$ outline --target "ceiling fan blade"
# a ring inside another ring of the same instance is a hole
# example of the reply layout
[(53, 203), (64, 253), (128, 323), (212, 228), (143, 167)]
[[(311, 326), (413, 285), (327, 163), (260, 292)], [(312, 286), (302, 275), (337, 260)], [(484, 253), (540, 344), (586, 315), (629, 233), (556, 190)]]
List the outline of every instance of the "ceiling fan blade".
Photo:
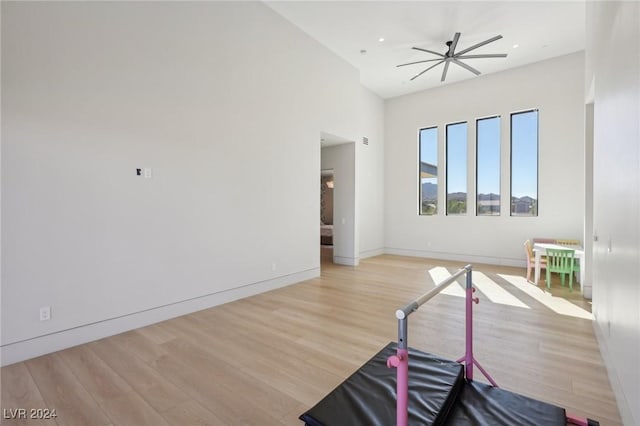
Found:
[(421, 51), (437, 55), (441, 57), (444, 57), (444, 55), (440, 53), (426, 49), (416, 47), (412, 47), (412, 49)]
[(465, 53), (478, 48), (485, 45), (500, 39), (503, 37), (500, 35), (498, 35), (482, 42), (476, 44), (470, 47), (459, 52), (458, 51), (458, 56), (462, 55)]
[(419, 61), (396, 65), (396, 67), (400, 67), (410, 65), (422, 63), (436, 61), (440, 61), (443, 59), (439, 59), (431, 59)]
[(445, 63), (443, 73), (441, 78), (441, 82), (444, 82), (446, 78), (447, 73), (450, 61), (448, 59)]
[(443, 62), (446, 62), (443, 60), (445, 59), (441, 60), (437, 63), (436, 64), (429, 67), (421, 72), (417, 74), (409, 80), (411, 80), (411, 81), (423, 74), (427, 71), (437, 66)]
[(452, 58), (453, 62), (462, 67), (468, 70), (476, 75), (480, 75), (482, 73), (476, 69), (462, 62), (455, 58)]
[(449, 56), (453, 56), (455, 51), (455, 49), (459, 40), (461, 33), (457, 32), (456, 32), (453, 39), (451, 44), (449, 47)]
[(457, 59), (463, 59), (484, 58), (503, 58), (507, 57), (507, 54), (481, 54), (479, 55), (464, 55), (458, 56), (460, 55), (455, 55), (456, 60)]

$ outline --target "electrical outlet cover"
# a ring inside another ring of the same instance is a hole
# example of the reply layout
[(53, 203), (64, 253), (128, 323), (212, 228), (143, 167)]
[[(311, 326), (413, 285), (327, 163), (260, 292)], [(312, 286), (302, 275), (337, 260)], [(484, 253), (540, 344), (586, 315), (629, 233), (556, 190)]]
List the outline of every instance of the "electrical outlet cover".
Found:
[(51, 311), (50, 307), (46, 306), (40, 308), (40, 321), (47, 321), (51, 319)]

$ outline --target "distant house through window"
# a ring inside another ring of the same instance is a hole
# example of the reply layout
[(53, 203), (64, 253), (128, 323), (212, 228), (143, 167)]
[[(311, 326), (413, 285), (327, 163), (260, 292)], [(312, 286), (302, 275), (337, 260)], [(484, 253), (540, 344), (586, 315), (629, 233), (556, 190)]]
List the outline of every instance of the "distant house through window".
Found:
[(437, 127), (420, 129), (419, 137), (419, 214), (424, 215), (433, 215), (437, 214), (438, 188), (438, 138)]
[(476, 213), (478, 216), (485, 215), (500, 215), (500, 158), (501, 134), (500, 129), (501, 123), (500, 116), (494, 116), (476, 120)]
[(467, 122), (451, 123), (446, 126), (446, 186), (447, 190), (446, 205), (446, 215), (467, 214)]
[(529, 110), (511, 114), (511, 216), (538, 216), (538, 110)]

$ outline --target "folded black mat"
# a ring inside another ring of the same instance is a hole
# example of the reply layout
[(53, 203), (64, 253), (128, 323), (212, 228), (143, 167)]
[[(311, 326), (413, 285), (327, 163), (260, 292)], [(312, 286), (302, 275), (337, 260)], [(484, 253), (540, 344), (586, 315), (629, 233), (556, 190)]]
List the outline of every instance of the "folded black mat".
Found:
[[(566, 414), (563, 408), (476, 381), (466, 382), (461, 364), (413, 349), (409, 349), (409, 425), (433, 426), (527, 426), (531, 425), (566, 426)], [(311, 409), (299, 417), (309, 426), (391, 426), (396, 424), (396, 369), (386, 367), (388, 356), (396, 355), (396, 344), (392, 342), (383, 349)]]
[(564, 409), (556, 406), (482, 383), (474, 381), (466, 383), (459, 395), (457, 400), (452, 409), (446, 423), (447, 426), (482, 426), (486, 425), (497, 426), (542, 426), (566, 426), (566, 414)]
[[(312, 408), (299, 417), (309, 426), (390, 426), (396, 424), (396, 369), (386, 367), (388, 357), (396, 354), (396, 343), (392, 342), (383, 349)], [(409, 425), (443, 425), (457, 394), (464, 383), (462, 364), (409, 348)]]

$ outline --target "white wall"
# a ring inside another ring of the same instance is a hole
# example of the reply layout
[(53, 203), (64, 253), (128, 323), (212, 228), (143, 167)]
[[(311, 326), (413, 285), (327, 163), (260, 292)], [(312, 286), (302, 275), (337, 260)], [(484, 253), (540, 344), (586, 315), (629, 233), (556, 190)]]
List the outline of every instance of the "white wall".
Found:
[[(388, 100), (385, 112), (385, 252), (476, 262), (525, 266), (524, 240), (532, 237), (583, 238), (584, 208), (584, 80), (584, 54), (578, 53), (503, 72), (487, 75), (464, 82)], [(531, 108), (539, 108), (539, 217), (510, 217), (509, 138), (510, 113)], [(496, 114), (502, 115), (501, 213), (499, 217), (475, 217), (475, 119)], [(462, 216), (444, 216), (444, 124), (464, 120), (469, 122), (468, 171), (469, 214)], [(418, 216), (418, 129), (435, 125), (439, 126), (439, 214), (434, 216)]]
[(596, 331), (624, 424), (629, 425), (640, 425), (640, 374), (637, 367), (640, 357), (640, 139), (640, 4), (636, 2), (587, 2), (587, 57), (592, 65), (587, 79), (594, 82), (594, 211), (593, 228), (598, 240), (593, 243), (593, 310), (596, 320)]
[(384, 115), (384, 101), (366, 88), (361, 88), (361, 109), (362, 113), (361, 136), (368, 137), (368, 145), (364, 145), (361, 137), (356, 143), (356, 208), (358, 220), (359, 242), (359, 257), (364, 258), (382, 254), (384, 250)]
[(585, 174), (584, 178), (585, 182), (585, 212), (584, 233), (585, 237), (583, 245), (585, 253), (584, 266), (584, 274), (583, 293), (586, 298), (592, 299), (593, 279), (593, 213), (594, 209), (593, 204), (593, 173), (594, 121), (594, 105), (591, 100), (585, 107)]
[[(319, 273), (318, 230), (320, 156), (317, 136), (323, 130), (355, 140), (361, 129), (361, 88), (357, 71), (262, 4), (251, 2), (98, 3), (90, 2), (2, 3), (2, 350), (4, 364), (314, 276)], [(52, 306), (52, 320), (41, 323), (38, 318), (40, 306)], [(153, 179), (135, 176), (135, 168), (153, 168)]]

